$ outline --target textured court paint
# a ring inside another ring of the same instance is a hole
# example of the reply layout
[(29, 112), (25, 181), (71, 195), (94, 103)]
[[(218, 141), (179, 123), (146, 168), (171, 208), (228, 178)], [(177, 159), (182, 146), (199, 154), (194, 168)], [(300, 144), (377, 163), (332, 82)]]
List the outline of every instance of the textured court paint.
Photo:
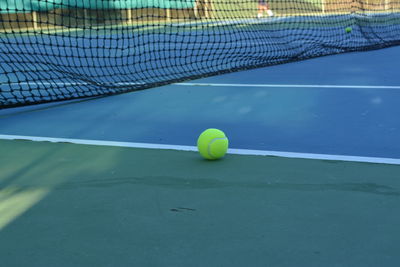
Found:
[(53, 188), (46, 196), (6, 227), (0, 230), (0, 249), (4, 266), (139, 266), (354, 266), (396, 266), (400, 260), (398, 227), (400, 216), (396, 211), (400, 203), (400, 166), (369, 164), (230, 155), (222, 161), (214, 162), (203, 160), (197, 153), (176, 151), (105, 147), (31, 142), (27, 141), (0, 141), (1, 153), (0, 190), (12, 193), (12, 187), (20, 192), (44, 188)]
[(320, 88), (343, 89), (393, 89), (397, 90), (400, 89), (400, 86), (386, 86), (382, 85), (380, 86), (358, 85), (337, 85), (315, 84), (258, 84), (254, 83), (242, 84), (237, 84), (215, 83), (178, 83), (174, 85), (183, 86), (200, 86), (223, 87), (255, 87), (278, 88)]

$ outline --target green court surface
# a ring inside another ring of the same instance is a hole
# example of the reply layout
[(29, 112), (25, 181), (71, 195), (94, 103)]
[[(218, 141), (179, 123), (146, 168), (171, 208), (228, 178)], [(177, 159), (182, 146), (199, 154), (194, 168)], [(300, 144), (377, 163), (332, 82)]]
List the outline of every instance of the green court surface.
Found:
[(400, 259), (398, 251), (400, 216), (397, 211), (400, 203), (400, 165), (392, 165), (231, 155), (218, 162), (211, 162), (201, 159), (197, 153), (167, 150), (124, 148), (23, 141), (0, 141), (1, 152), (0, 197), (0, 255), (2, 266), (305, 266), (398, 266)]

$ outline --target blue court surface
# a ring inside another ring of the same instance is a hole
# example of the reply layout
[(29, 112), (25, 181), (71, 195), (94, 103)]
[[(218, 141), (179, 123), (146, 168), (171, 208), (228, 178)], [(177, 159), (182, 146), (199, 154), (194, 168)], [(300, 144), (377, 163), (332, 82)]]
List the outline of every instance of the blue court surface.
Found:
[(349, 53), (318, 58), (286, 64), (228, 74), (109, 97), (56, 103), (10, 109), (0, 110), (0, 134), (5, 135), (31, 136), (176, 145), (194, 146), (200, 132), (207, 128), (218, 128), (225, 131), (230, 140), (230, 148), (260, 150), (400, 159), (400, 121), (397, 115), (400, 111), (398, 100), (400, 96), (400, 77), (398, 73), (400, 58), (400, 47), (393, 47), (374, 51)]

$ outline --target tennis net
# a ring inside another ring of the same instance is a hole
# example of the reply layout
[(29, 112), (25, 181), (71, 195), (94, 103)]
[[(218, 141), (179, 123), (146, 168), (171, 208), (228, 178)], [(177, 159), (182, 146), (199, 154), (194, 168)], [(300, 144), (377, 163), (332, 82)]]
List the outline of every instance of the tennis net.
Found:
[(294, 61), (331, 54), (381, 48), (400, 44), (400, 0), (227, 0), (1, 0), (0, 5), (0, 108), (107, 95), (129, 92), (212, 75)]

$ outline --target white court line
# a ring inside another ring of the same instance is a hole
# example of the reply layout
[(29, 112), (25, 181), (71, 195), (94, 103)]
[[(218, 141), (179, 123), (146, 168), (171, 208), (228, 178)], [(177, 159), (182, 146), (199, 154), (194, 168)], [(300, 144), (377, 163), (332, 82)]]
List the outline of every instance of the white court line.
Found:
[(213, 83), (177, 83), (174, 85), (185, 86), (202, 86), (225, 87), (268, 87), (291, 88), (338, 88), (361, 89), (400, 89), (400, 86), (387, 86), (383, 85), (379, 86), (363, 85), (327, 85), (321, 84), (317, 85), (303, 84), (305, 85), (299, 84), (233, 84)]
[[(193, 146), (169, 145), (143, 143), (121, 142), (113, 141), (91, 140), (80, 139), (60, 138), (28, 136), (10, 135), (0, 135), (0, 140), (24, 140), (42, 142), (67, 143), (87, 145), (106, 146), (116, 147), (139, 148), (186, 151), (197, 151), (197, 147)], [(305, 153), (289, 152), (273, 151), (255, 150), (239, 149), (229, 149), (227, 154), (264, 156), (274, 156), (286, 158), (311, 159), (320, 160), (340, 161), (353, 162), (376, 163), (398, 165), (400, 165), (400, 159), (392, 158), (368, 157), (352, 156)]]
[[(397, 90), (400, 89), (400, 86), (390, 86), (382, 85), (378, 86), (370, 85), (337, 85), (315, 84), (240, 84), (210, 83), (175, 83), (170, 85), (185, 86), (199, 86), (222, 87), (244, 87), (279, 88), (329, 88), (352, 89), (393, 89)], [(36, 83), (22, 82), (24, 83), (20, 83), (0, 84), (0, 86), (3, 85), (11, 86), (16, 85), (32, 85), (38, 86), (42, 85), (47, 86), (69, 86), (86, 85), (90, 85), (90, 83), (81, 82), (65, 83), (50, 82)], [(130, 82), (125, 82), (121, 83), (105, 83), (105, 85), (110, 86), (132, 86), (143, 85), (146, 83)]]

